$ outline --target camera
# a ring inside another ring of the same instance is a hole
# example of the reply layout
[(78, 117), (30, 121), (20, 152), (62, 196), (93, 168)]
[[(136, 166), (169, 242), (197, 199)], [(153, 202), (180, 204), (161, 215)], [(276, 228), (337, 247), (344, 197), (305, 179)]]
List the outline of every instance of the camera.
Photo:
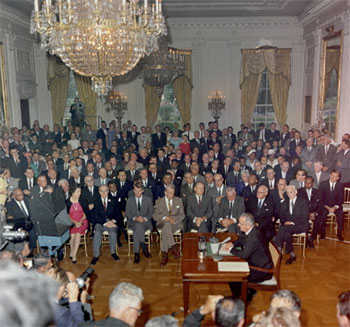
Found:
[(87, 279), (88, 278), (94, 273), (94, 269), (92, 267), (88, 267), (78, 278), (76, 278), (75, 282), (76, 282), (79, 288), (83, 288)]

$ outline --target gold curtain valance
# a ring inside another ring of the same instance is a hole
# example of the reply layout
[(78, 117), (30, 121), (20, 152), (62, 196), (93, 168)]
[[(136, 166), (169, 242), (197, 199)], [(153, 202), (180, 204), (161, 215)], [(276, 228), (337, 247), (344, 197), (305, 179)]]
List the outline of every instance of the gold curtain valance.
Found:
[(326, 56), (325, 69), (326, 74), (329, 74), (333, 69), (334, 68), (338, 74), (339, 72), (339, 68), (340, 52), (340, 48), (333, 49), (327, 48), (326, 52)]
[(49, 87), (55, 79), (60, 78), (66, 78), (68, 74), (69, 76), (70, 70), (58, 57), (49, 55), (48, 58), (48, 77)]
[(283, 75), (287, 80), (289, 85), (291, 85), (291, 49), (281, 49), (274, 48), (270, 49), (242, 49), (242, 61), (240, 81), (240, 88), (251, 73), (256, 74), (260, 74), (267, 68), (268, 72), (274, 75)]

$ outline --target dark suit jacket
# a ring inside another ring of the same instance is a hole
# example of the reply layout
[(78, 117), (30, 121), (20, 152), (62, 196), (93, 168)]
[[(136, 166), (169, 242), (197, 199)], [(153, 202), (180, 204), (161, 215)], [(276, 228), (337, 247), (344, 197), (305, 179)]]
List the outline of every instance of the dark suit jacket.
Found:
[[(237, 221), (241, 214), (245, 212), (245, 206), (243, 198), (237, 195), (233, 205), (232, 212), (232, 217), (236, 219)], [(229, 202), (226, 196), (222, 198), (220, 203), (219, 208), (218, 218), (226, 218), (230, 216), (229, 203)]]
[(314, 188), (312, 188), (311, 195), (311, 199), (310, 201), (307, 192), (305, 188), (302, 188), (298, 190), (298, 195), (303, 198), (308, 202), (309, 209), (309, 213), (318, 212), (320, 211), (321, 203), (318, 190)]
[(209, 222), (213, 216), (213, 213), (212, 202), (209, 196), (204, 194), (202, 197), (202, 202), (200, 207), (199, 207), (197, 199), (194, 193), (188, 196), (187, 203), (187, 217), (189, 220), (189, 225), (191, 226), (195, 217), (205, 217), (207, 218), (207, 222)]
[(281, 146), (283, 146), (284, 147), (286, 142), (290, 139), (290, 132), (287, 132), (286, 135), (283, 135), (282, 131), (280, 135), (281, 141)]
[(303, 232), (307, 232), (309, 228), (309, 209), (307, 200), (298, 195), (295, 203), (292, 214), (290, 214), (290, 200), (288, 199), (281, 203), (280, 212), (279, 217), (282, 225), (287, 221), (291, 221), (295, 223), (295, 227), (299, 229), (300, 233)]
[[(19, 182), (18, 186), (23, 190), (28, 190), (28, 185), (27, 178), (25, 177), (23, 178), (19, 181)], [(37, 178), (33, 177), (33, 188), (36, 184), (36, 179)]]
[[(295, 153), (296, 145), (296, 140), (294, 140), (289, 143), (289, 151), (290, 155), (292, 158), (296, 156), (296, 151)], [(298, 145), (304, 147), (305, 147), (305, 140), (304, 142), (301, 138)]]
[(252, 186), (248, 185), (244, 188), (242, 196), (247, 204), (247, 200), (248, 201), (250, 197), (256, 197), (258, 186), (257, 184), (255, 187), (254, 192), (251, 191), (251, 187)]
[(28, 167), (28, 163), (26, 159), (23, 155), (19, 155), (19, 159), (20, 161), (16, 166), (16, 164), (13, 157), (10, 154), (10, 156), (5, 158), (5, 166), (10, 169), (11, 175), (12, 177), (17, 178), (22, 178), (24, 177), (24, 173), (27, 167)]
[(166, 134), (162, 132), (160, 134), (160, 139), (157, 134), (157, 133), (152, 134), (151, 140), (153, 149), (155, 151), (159, 148), (160, 148), (166, 145), (167, 140), (166, 139)]
[[(268, 196), (273, 200), (274, 204), (274, 217), (277, 219), (279, 219), (281, 204), (282, 204), (281, 200), (279, 196), (278, 190), (276, 187), (275, 189), (270, 191)], [(288, 198), (287, 194), (285, 192), (284, 194), (284, 200), (286, 201)]]
[(327, 173), (328, 172), (329, 174), (331, 170), (334, 169), (336, 161), (336, 147), (330, 143), (327, 154), (326, 156), (325, 151), (324, 145), (318, 145), (316, 155), (316, 160), (318, 161), (322, 161), (324, 165), (324, 167), (328, 167)]
[(326, 205), (332, 207), (336, 205), (338, 205), (342, 211), (342, 207), (344, 199), (344, 187), (342, 183), (338, 182), (336, 184), (333, 192), (330, 191), (330, 185), (329, 181), (324, 181), (320, 183), (319, 189), (318, 189), (321, 201), (322, 207)]
[(89, 187), (83, 186), (82, 188), (80, 200), (81, 200), (81, 204), (86, 215), (89, 220), (91, 219), (91, 217), (93, 210), (89, 210), (89, 204), (95, 204), (100, 197), (99, 193), (99, 189), (96, 185), (95, 187), (94, 185), (93, 194), (92, 196), (91, 193), (88, 188)]
[(157, 166), (160, 171), (164, 174), (168, 169), (171, 169), (170, 164), (168, 158), (166, 158), (164, 157), (162, 162), (159, 158), (157, 161)]
[(280, 132), (279, 130), (271, 131), (273, 130), (268, 130), (268, 132), (266, 136), (265, 137), (267, 142), (269, 142), (272, 146), (273, 141), (275, 141), (279, 142), (281, 137)]
[[(103, 145), (104, 150), (106, 147), (106, 134), (105, 134), (103, 129), (101, 128), (97, 131), (96, 138), (96, 139), (100, 139), (98, 138), (102, 139)], [(107, 132), (109, 129), (110, 128), (106, 128)]]
[[(288, 172), (287, 170), (286, 179), (287, 183), (289, 184), (290, 181), (295, 177), (293, 173), (293, 169), (291, 168), (289, 168)], [(279, 165), (278, 164), (275, 168), (276, 175), (275, 176), (277, 183), (280, 178), (282, 178), (282, 174), (281, 169)]]
[[(257, 227), (253, 227), (247, 236), (244, 235), (234, 242), (235, 246), (231, 251), (232, 254), (241, 258), (247, 260), (249, 265), (252, 266), (268, 269), (272, 269), (273, 265), (272, 259), (269, 250), (268, 245), (265, 241), (263, 236), (260, 231)], [(259, 272), (255, 270), (251, 270), (248, 280), (252, 282), (261, 282), (270, 278), (271, 278), (272, 274), (267, 274), (263, 272)], [(235, 247), (242, 247), (242, 251), (235, 248)]]
[[(17, 218), (25, 218), (25, 225), (27, 226), (15, 226), (15, 228), (21, 227), (25, 227), (27, 229), (32, 225), (31, 222), (31, 218), (30, 220), (31, 213), (28, 200), (27, 198), (24, 198), (24, 202), (27, 210), (28, 212), (28, 216), (25, 215), (15, 200), (12, 200), (6, 203), (7, 216), (10, 216), (16, 219)], [(8, 222), (11, 223), (10, 219)]]
[(99, 224), (103, 225), (105, 223), (110, 220), (116, 219), (115, 215), (114, 217), (115, 211), (115, 207), (116, 203), (112, 199), (108, 198), (108, 202), (107, 209), (105, 209), (100, 196), (99, 197), (94, 204), (92, 219), (93, 224)]
[(88, 327), (130, 327), (129, 325), (122, 321), (121, 321), (118, 319), (110, 317), (107, 318), (99, 321), (86, 321), (79, 325), (79, 326)]
[(274, 215), (274, 203), (272, 198), (266, 197), (260, 209), (258, 207), (258, 199), (255, 197), (250, 197), (247, 203), (246, 207), (246, 211), (250, 213), (254, 216), (255, 220), (266, 239), (268, 241), (272, 239), (274, 233), (273, 228), (273, 223), (272, 219)]

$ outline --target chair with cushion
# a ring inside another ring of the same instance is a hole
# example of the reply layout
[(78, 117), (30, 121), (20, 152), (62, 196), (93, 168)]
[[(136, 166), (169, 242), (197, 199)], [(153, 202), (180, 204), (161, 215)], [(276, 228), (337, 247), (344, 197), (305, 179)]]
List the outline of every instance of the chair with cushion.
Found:
[(300, 233), (296, 234), (293, 234), (293, 245), (296, 246), (300, 246), (302, 247), (303, 257), (304, 258), (306, 257), (305, 253), (307, 237), (307, 233)]
[[(133, 241), (133, 230), (129, 228), (127, 226), (126, 227), (128, 238), (128, 256), (132, 255), (131, 254), (131, 246), (134, 242)], [(145, 243), (148, 247), (148, 250), (150, 254), (151, 252), (151, 242), (152, 236), (151, 229), (150, 231), (149, 229), (145, 231)], [(124, 224), (126, 225), (127, 220), (127, 218), (124, 218)]]
[(272, 278), (263, 282), (259, 283), (248, 283), (248, 287), (256, 290), (265, 291), (276, 291), (280, 289), (280, 271), (281, 261), (282, 255), (275, 244), (271, 242), (269, 242), (269, 250), (272, 258), (273, 264), (273, 268), (271, 269), (266, 269), (258, 267), (251, 266), (249, 267), (251, 270), (255, 270), (268, 273), (273, 273), (273, 274)]
[(350, 187), (346, 187), (345, 189), (344, 187), (344, 199), (343, 206), (344, 220), (350, 222)]

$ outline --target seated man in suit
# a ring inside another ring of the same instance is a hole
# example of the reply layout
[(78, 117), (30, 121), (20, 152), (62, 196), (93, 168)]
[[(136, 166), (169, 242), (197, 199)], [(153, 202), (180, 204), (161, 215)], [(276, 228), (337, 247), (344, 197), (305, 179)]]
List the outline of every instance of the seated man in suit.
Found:
[(168, 261), (168, 250), (170, 249), (177, 260), (180, 256), (180, 254), (174, 240), (173, 233), (180, 229), (181, 231), (183, 228), (183, 221), (185, 217), (183, 205), (182, 201), (179, 197), (175, 197), (175, 189), (174, 185), (167, 185), (164, 198), (160, 198), (156, 201), (155, 210), (153, 217), (157, 224), (157, 228), (162, 231), (162, 238), (160, 246), (161, 247), (162, 257), (160, 265), (165, 266)]
[(229, 232), (234, 233), (238, 233), (238, 219), (245, 211), (245, 206), (243, 198), (237, 195), (236, 189), (233, 187), (228, 187), (226, 190), (226, 195), (220, 202), (218, 218), (219, 227), (228, 229)]
[[(271, 278), (273, 273), (268, 273), (253, 269), (253, 267), (268, 269), (272, 269), (273, 264), (268, 245), (264, 240), (264, 238), (259, 229), (256, 227), (254, 217), (249, 213), (242, 213), (239, 217), (239, 226), (242, 236), (233, 243), (226, 243), (222, 248), (231, 252), (232, 254), (248, 261), (249, 266), (251, 266), (250, 274), (248, 277), (248, 281), (254, 283), (260, 283)], [(240, 283), (230, 283), (230, 287), (233, 294), (240, 297)], [(248, 302), (255, 293), (255, 291), (248, 289)], [(241, 246), (241, 250), (237, 248)]]
[(334, 168), (331, 173), (328, 181), (322, 181), (318, 190), (322, 205), (319, 214), (316, 219), (313, 228), (311, 236), (308, 242), (309, 247), (313, 247), (313, 242), (316, 238), (319, 233), (323, 239), (325, 236), (325, 232), (327, 216), (331, 213), (333, 213), (336, 215), (337, 227), (337, 237), (339, 241), (343, 241), (344, 239), (342, 235), (344, 219), (343, 216), (343, 211), (342, 207), (344, 199), (344, 188), (343, 184), (339, 182), (340, 176), (340, 172)]
[(187, 200), (190, 195), (194, 193), (194, 182), (193, 177), (191, 172), (187, 171), (184, 175), (184, 179), (185, 183), (180, 187), (180, 195), (182, 200), (186, 210), (187, 207)]
[(293, 234), (305, 233), (309, 230), (308, 209), (308, 204), (306, 200), (300, 196), (297, 196), (298, 192), (294, 185), (290, 185), (286, 187), (286, 192), (289, 200), (285, 200), (281, 203), (280, 212), (280, 220), (281, 224), (277, 232), (276, 237), (276, 244), (280, 251), (282, 252), (283, 245), (286, 244), (286, 253), (290, 253), (290, 258), (286, 262), (286, 264), (292, 264), (296, 259), (292, 242)]
[(268, 243), (274, 235), (274, 227), (272, 219), (274, 214), (274, 203), (272, 198), (268, 197), (268, 189), (266, 185), (260, 185), (258, 188), (256, 197), (250, 197), (247, 203), (246, 211), (252, 214), (255, 218), (257, 225)]
[(298, 169), (296, 173), (296, 178), (290, 181), (289, 185), (294, 185), (296, 189), (300, 189), (304, 187), (305, 187), (305, 181), (307, 174), (307, 172), (303, 169)]
[(109, 234), (109, 242), (111, 254), (112, 258), (116, 261), (120, 260), (116, 253), (117, 235), (117, 230), (116, 217), (114, 217), (115, 209), (115, 202), (108, 198), (109, 189), (107, 185), (101, 185), (99, 188), (99, 199), (94, 203), (93, 223), (95, 227), (94, 229), (93, 248), (93, 254), (94, 256), (91, 262), (91, 265), (95, 265), (99, 259), (103, 231), (107, 231)]
[(28, 200), (24, 197), (24, 193), (19, 187), (13, 191), (13, 196), (10, 202), (6, 202), (7, 218), (8, 216), (7, 222), (11, 224), (14, 223), (15, 225), (15, 229), (22, 228), (28, 231), (29, 235), (29, 246), (31, 250), (36, 248), (36, 238), (37, 240), (36, 232), (31, 220), (31, 216), (29, 204)]
[(305, 180), (305, 187), (303, 188), (298, 191), (300, 196), (307, 200), (309, 208), (309, 219), (313, 221), (315, 220), (316, 216), (320, 210), (321, 206), (321, 204), (318, 190), (313, 187), (314, 185), (314, 180), (312, 176), (308, 176)]
[(187, 202), (187, 212), (188, 226), (188, 230), (195, 229), (202, 233), (209, 232), (211, 229), (211, 220), (213, 216), (212, 203), (210, 198), (205, 192), (205, 188), (204, 183), (200, 182), (196, 182), (194, 186), (194, 194), (189, 195)]
[(134, 185), (134, 196), (128, 199), (126, 206), (125, 215), (127, 218), (127, 224), (129, 229), (130, 227), (133, 231), (134, 247), (134, 263), (137, 264), (140, 262), (140, 247), (141, 247), (146, 258), (151, 258), (151, 255), (148, 250), (145, 244), (145, 232), (153, 228), (151, 220), (153, 215), (153, 206), (151, 198), (143, 195), (144, 191), (143, 183), (139, 182)]

